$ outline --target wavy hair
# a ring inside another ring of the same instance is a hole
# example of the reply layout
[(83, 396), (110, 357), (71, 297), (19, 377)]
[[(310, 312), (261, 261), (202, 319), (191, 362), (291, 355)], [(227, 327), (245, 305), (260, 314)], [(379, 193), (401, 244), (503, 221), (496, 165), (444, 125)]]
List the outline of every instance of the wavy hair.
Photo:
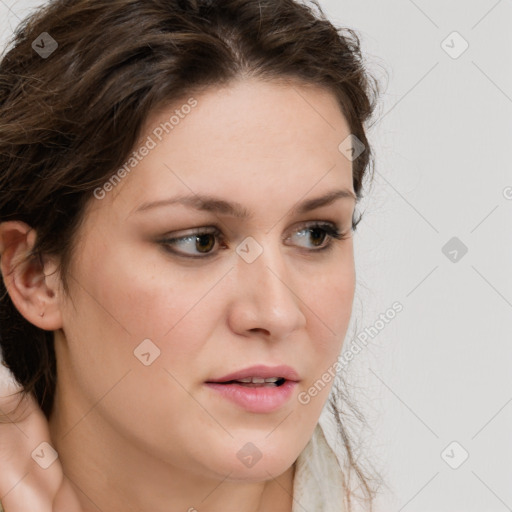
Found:
[[(289, 80), (326, 88), (334, 94), (353, 134), (365, 145), (365, 151), (353, 161), (353, 186), (359, 201), (362, 196), (363, 177), (372, 171), (373, 153), (364, 131), (376, 105), (379, 88), (377, 80), (366, 71), (357, 33), (350, 28), (337, 28), (329, 21), (316, 1), (304, 2), (288, 0), (52, 0), (35, 11), (18, 26), (0, 61), (0, 221), (19, 220), (33, 227), (38, 237), (30, 257), (42, 261), (43, 255), (58, 256), (64, 290), (68, 292), (67, 273), (77, 241), (75, 236), (96, 188), (101, 186), (127, 159), (140, 136), (145, 121), (154, 110), (211, 87), (227, 84), (238, 77), (253, 77), (265, 80)], [(0, 342), (4, 361), (26, 393), (32, 393), (48, 419), (52, 409), (57, 372), (52, 332), (41, 330), (23, 318), (9, 298), (4, 282), (0, 279)], [(355, 456), (346, 422), (347, 415), (333, 399), (331, 403), (346, 456), (346, 487), (352, 472), (371, 511), (374, 492), (371, 479)], [(348, 407), (350, 402), (341, 386), (332, 393)]]

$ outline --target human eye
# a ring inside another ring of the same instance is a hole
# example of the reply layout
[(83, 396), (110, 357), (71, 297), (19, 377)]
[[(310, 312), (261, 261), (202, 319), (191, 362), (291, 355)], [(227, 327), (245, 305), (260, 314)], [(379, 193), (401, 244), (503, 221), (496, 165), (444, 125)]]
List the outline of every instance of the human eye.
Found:
[[(217, 252), (212, 252), (213, 247), (215, 247), (216, 240), (225, 241), (222, 232), (215, 226), (210, 228), (199, 228), (181, 237), (165, 238), (160, 242), (168, 252), (188, 258), (197, 259), (202, 259), (214, 256)], [(176, 249), (176, 246), (194, 251), (198, 250), (200, 252), (189, 252)]]
[[(216, 226), (199, 228), (188, 232), (182, 236), (177, 236), (170, 238), (165, 238), (160, 241), (166, 251), (178, 256), (190, 259), (203, 259), (215, 256), (217, 252), (213, 250), (217, 246), (226, 248), (225, 239), (224, 235)], [(309, 249), (310, 252), (317, 252), (330, 249), (334, 244), (334, 240), (345, 240), (350, 237), (351, 230), (342, 233), (336, 224), (332, 222), (317, 221), (305, 225), (303, 224), (294, 236), (298, 237), (299, 241), (312, 237), (314, 249)], [(287, 237), (284, 241), (288, 241), (295, 237)], [(220, 243), (216, 244), (217, 239)]]
[[(299, 240), (308, 240), (310, 237), (315, 248), (309, 250), (312, 252), (317, 252), (331, 250), (334, 246), (335, 240), (339, 241), (348, 239), (351, 233), (351, 229), (342, 233), (337, 224), (330, 222), (320, 221), (316, 221), (302, 226), (300, 230), (295, 232), (298, 234)], [(293, 237), (287, 237), (286, 241), (290, 240)]]

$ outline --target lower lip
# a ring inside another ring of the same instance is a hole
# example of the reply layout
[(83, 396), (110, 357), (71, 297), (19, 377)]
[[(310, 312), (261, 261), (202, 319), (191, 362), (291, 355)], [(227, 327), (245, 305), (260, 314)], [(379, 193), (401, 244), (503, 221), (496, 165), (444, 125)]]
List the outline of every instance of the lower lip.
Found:
[(265, 386), (259, 387), (248, 387), (238, 384), (223, 384), (206, 382), (206, 385), (246, 410), (250, 412), (259, 413), (267, 413), (275, 411), (282, 407), (291, 397), (298, 382), (287, 380), (282, 386), (269, 387)]

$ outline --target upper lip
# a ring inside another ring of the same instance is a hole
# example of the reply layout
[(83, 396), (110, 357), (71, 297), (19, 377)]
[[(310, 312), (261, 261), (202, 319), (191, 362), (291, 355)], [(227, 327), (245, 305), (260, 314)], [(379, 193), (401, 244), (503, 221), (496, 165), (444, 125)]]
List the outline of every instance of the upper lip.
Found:
[(219, 383), (242, 379), (250, 377), (260, 377), (264, 378), (279, 377), (287, 380), (299, 382), (300, 378), (296, 370), (289, 366), (285, 365), (273, 366), (259, 365), (255, 365), (226, 375), (218, 378), (208, 380), (207, 382), (215, 382)]

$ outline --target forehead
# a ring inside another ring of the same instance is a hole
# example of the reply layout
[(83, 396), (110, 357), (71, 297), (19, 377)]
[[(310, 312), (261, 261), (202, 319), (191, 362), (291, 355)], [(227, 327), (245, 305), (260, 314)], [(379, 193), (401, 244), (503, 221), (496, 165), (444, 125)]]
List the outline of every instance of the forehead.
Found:
[(144, 202), (161, 199), (176, 194), (211, 194), (255, 207), (265, 201), (285, 201), (286, 197), (297, 200), (310, 191), (313, 196), (337, 186), (352, 189), (352, 163), (339, 151), (338, 146), (350, 133), (349, 127), (332, 93), (325, 89), (294, 83), (265, 82), (257, 80), (242, 80), (221, 88), (211, 88), (199, 94), (194, 94), (152, 113), (147, 120), (138, 143), (134, 149), (139, 154), (126, 163), (129, 171), (113, 191), (110, 200), (122, 196), (121, 205), (128, 215)]

